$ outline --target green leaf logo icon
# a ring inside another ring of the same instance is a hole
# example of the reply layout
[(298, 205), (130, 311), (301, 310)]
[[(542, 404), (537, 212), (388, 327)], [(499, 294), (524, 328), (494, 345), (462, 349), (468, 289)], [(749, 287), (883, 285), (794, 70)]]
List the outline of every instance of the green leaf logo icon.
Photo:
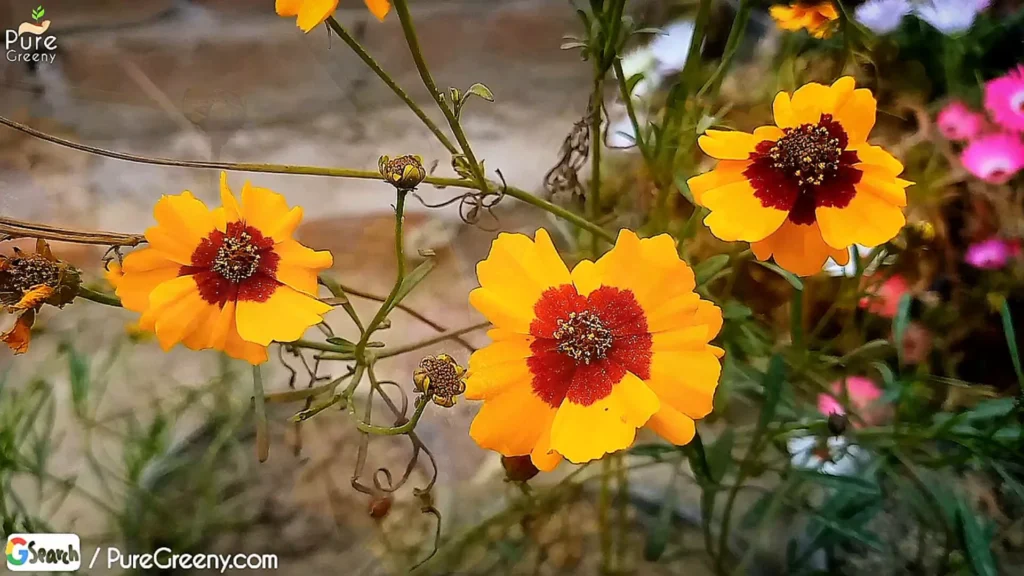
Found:
[(40, 6), (33, 10), (32, 15), (33, 19), (38, 22), (45, 14), (45, 10), (41, 4)]

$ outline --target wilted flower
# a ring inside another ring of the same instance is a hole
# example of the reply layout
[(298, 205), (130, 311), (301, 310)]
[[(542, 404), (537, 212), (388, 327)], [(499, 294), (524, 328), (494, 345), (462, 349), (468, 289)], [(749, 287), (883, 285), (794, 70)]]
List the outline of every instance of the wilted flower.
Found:
[(946, 105), (937, 116), (937, 124), (941, 132), (947, 139), (956, 141), (969, 140), (979, 135), (985, 127), (986, 121), (984, 116), (968, 108), (963, 102), (953, 101)]
[(1007, 130), (1024, 132), (1024, 65), (1019, 65), (1017, 69), (1008, 71), (1006, 75), (987, 82), (985, 88), (985, 105), (995, 121)]
[(903, 17), (910, 13), (911, 7), (909, 0), (869, 0), (855, 9), (855, 17), (857, 21), (877, 34), (886, 34), (895, 30), (900, 26)]
[(972, 141), (963, 151), (960, 158), (965, 168), (975, 176), (993, 184), (1003, 184), (1010, 180), (1024, 165), (1024, 145), (1019, 136), (1007, 133), (996, 133), (982, 136)]
[(1000, 238), (991, 238), (980, 242), (974, 243), (969, 246), (965, 255), (965, 261), (975, 268), (992, 270), (1004, 267), (1009, 261), (1015, 250), (1015, 246), (1009, 242)]
[(869, 278), (864, 278), (867, 295), (860, 300), (859, 307), (873, 313), (886, 318), (893, 318), (897, 312), (900, 299), (909, 289), (909, 284), (901, 275), (893, 275), (880, 283)]
[(972, 27), (978, 14), (990, 6), (991, 0), (924, 0), (915, 4), (914, 11), (918, 18), (924, 21), (944, 34), (949, 35), (965, 32)]
[(414, 382), (418, 390), (425, 395), (429, 395), (434, 403), (443, 407), (451, 407), (455, 405), (458, 397), (466, 391), (465, 377), (466, 371), (450, 356), (445, 354), (423, 358), (413, 375)]
[(386, 155), (380, 157), (378, 164), (380, 174), (390, 183), (397, 188), (404, 190), (411, 190), (420, 184), (427, 176), (421, 157), (417, 155), (405, 155), (392, 159)]
[(77, 294), (80, 284), (80, 275), (77, 269), (56, 259), (45, 241), (38, 239), (35, 254), (27, 254), (15, 247), (13, 256), (0, 255), (0, 310), (18, 316), (13, 327), (0, 335), (0, 340), (17, 354), (27, 353), (36, 312), (46, 303), (60, 308), (71, 302)]
[(831, 1), (813, 2), (797, 1), (788, 6), (782, 5), (775, 5), (770, 8), (770, 14), (780, 28), (789, 31), (796, 31), (804, 28), (815, 38), (826, 38), (831, 35), (833, 22), (837, 20), (840, 15)]
[(846, 388), (846, 395), (855, 411), (867, 424), (877, 424), (881, 419), (883, 414), (874, 405), (882, 395), (882, 391), (871, 379), (860, 376), (849, 376), (833, 383), (830, 387), (830, 394), (819, 394), (817, 402), (818, 410), (822, 415), (840, 414), (845, 415), (846, 411), (839, 399), (842, 395), (844, 383)]

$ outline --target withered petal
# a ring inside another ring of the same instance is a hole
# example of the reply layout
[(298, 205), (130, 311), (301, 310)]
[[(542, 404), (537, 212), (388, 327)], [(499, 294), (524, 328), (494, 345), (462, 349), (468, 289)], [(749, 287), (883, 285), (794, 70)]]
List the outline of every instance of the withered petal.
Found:
[(34, 322), (35, 313), (30, 309), (18, 318), (11, 330), (0, 335), (0, 341), (6, 344), (13, 352), (16, 356), (28, 352), (31, 336), (31, 328)]

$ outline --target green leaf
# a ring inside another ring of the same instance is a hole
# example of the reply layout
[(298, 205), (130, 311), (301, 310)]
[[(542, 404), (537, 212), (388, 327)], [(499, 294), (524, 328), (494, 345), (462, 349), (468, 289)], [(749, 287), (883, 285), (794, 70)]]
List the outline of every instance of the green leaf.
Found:
[(355, 350), (356, 344), (344, 338), (335, 336), (333, 337), (327, 338), (327, 342), (333, 345), (339, 346), (348, 350)]
[(423, 262), (405, 277), (399, 288), (393, 301), (386, 311), (385, 316), (401, 303), (408, 295), (432, 270), (436, 265), (436, 260), (430, 259)]
[(90, 385), (90, 370), (87, 358), (78, 352), (72, 343), (66, 342), (59, 347), (67, 356), (72, 405), (76, 415), (82, 416), (86, 414), (86, 407)]
[(963, 498), (957, 498), (958, 507), (957, 512), (958, 526), (972, 573), (978, 576), (997, 576), (998, 572), (996, 568), (995, 562), (991, 549), (991, 538), (986, 535), (986, 531)]
[(770, 361), (768, 370), (762, 381), (764, 392), (764, 400), (754, 436), (758, 438), (774, 418), (776, 409), (780, 400), (785, 379), (785, 361), (781, 354), (775, 354)]
[(644, 547), (643, 556), (646, 561), (653, 562), (659, 560), (665, 551), (669, 538), (673, 514), (678, 498), (677, 480), (682, 468), (682, 459), (675, 468), (665, 487), (657, 519), (648, 532)]
[(670, 444), (658, 443), (652, 443), (650, 444), (639, 444), (635, 445), (628, 450), (630, 455), (651, 457), (656, 460), (661, 461), (666, 454), (674, 453), (678, 454), (681, 448)]
[(897, 312), (893, 319), (892, 330), (898, 358), (900, 364), (903, 365), (903, 345), (904, 337), (910, 318), (910, 311), (912, 300), (912, 295), (908, 293), (901, 296), (897, 306)]
[(710, 481), (712, 477), (710, 464), (708, 461), (707, 453), (704, 446), (698, 431), (691, 442), (683, 448), (686, 453), (692, 470), (701, 485)]
[(1002, 322), (1004, 333), (1018, 381), (1022, 388), (1024, 388), (1024, 370), (1022, 370), (1022, 366), (1016, 339), (1014, 327), (1009, 307), (1008, 302), (1004, 299), (1001, 309)]
[(719, 254), (708, 258), (703, 261), (694, 268), (694, 272), (696, 280), (696, 284), (700, 286), (704, 284), (716, 274), (728, 265), (730, 258), (728, 254)]
[(803, 292), (799, 289), (795, 289), (792, 295), (790, 311), (790, 317), (791, 341), (794, 348), (802, 349), (803, 345)]
[(797, 290), (803, 290), (803, 283), (797, 276), (790, 272), (783, 269), (772, 263), (756, 260), (756, 263), (774, 272), (785, 279), (789, 283)]
[(735, 435), (732, 427), (726, 429), (710, 448), (706, 455), (707, 469), (711, 480), (720, 484), (727, 474), (733, 463), (732, 453), (735, 442)]
[(753, 311), (748, 307), (736, 301), (728, 301), (723, 306), (723, 318), (727, 320), (740, 320), (748, 318), (753, 315)]
[(475, 95), (489, 102), (494, 102), (494, 96), (492, 91), (485, 85), (481, 83), (474, 83), (467, 91), (466, 97), (468, 100), (469, 95)]
[(632, 76), (626, 81), (626, 92), (631, 98), (636, 85), (644, 79), (644, 73), (637, 73)]
[(867, 479), (849, 476), (838, 476), (827, 474), (814, 470), (800, 470), (794, 469), (789, 472), (793, 477), (838, 490), (846, 490), (861, 494), (881, 496), (879, 484)]
[(40, 5), (32, 12), (32, 16), (34, 20), (39, 21), (45, 14), (45, 9)]

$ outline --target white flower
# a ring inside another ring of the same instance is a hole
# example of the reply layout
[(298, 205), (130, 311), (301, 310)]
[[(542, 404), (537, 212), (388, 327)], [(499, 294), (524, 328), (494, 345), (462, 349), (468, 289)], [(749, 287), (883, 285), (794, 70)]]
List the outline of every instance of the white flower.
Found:
[(662, 75), (672, 74), (683, 70), (686, 63), (690, 44), (694, 31), (694, 23), (688, 19), (674, 23), (664, 28), (662, 34), (657, 35), (650, 44), (649, 48), (656, 62), (656, 71)]
[(839, 265), (834, 259), (830, 258), (826, 261), (823, 269), (827, 275), (835, 277), (854, 277), (857, 273), (857, 266), (861, 266), (864, 270), (864, 275), (871, 275), (883, 262), (887, 258), (887, 253), (882, 249), (878, 249), (873, 257), (868, 263), (863, 260), (870, 255), (873, 249), (862, 245), (854, 245), (849, 248), (850, 257), (848, 263), (844, 266)]
[(877, 34), (887, 34), (897, 29), (900, 25), (903, 17), (911, 12), (911, 6), (909, 0), (870, 0), (856, 8), (855, 13), (856, 20)]
[(800, 468), (819, 471), (825, 474), (836, 476), (852, 476), (857, 474), (858, 468), (868, 460), (868, 453), (857, 445), (850, 444), (844, 437), (829, 437), (826, 442), (831, 461), (825, 461), (816, 453), (820, 440), (815, 436), (807, 435), (790, 437), (787, 441), (787, 448), (791, 456), (791, 461), (793, 465)]
[(990, 6), (991, 0), (925, 0), (914, 6), (914, 11), (918, 17), (944, 34), (949, 35), (965, 32), (971, 28), (978, 14)]

